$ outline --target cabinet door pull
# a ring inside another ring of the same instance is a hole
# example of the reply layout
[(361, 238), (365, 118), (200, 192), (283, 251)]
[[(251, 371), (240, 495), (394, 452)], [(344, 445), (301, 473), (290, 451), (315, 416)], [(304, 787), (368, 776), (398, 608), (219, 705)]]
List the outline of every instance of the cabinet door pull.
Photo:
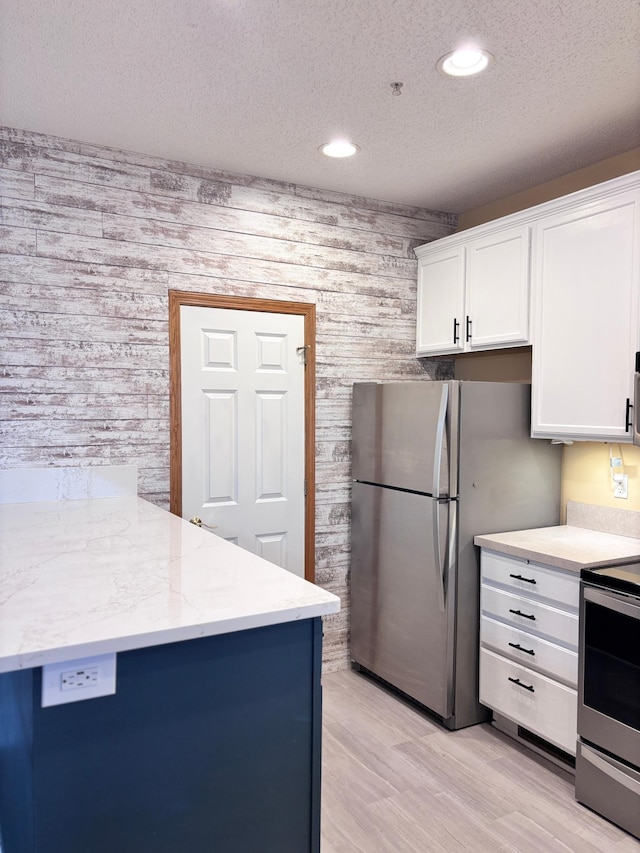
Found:
[(509, 642), (508, 644), (509, 646), (526, 653), (532, 656), (535, 656), (535, 651), (531, 649), (527, 649), (521, 646), (520, 644), (516, 643)]
[(454, 344), (458, 343), (459, 339), (459, 328), (460, 324), (458, 320), (454, 317), (453, 324), (453, 344)]
[(526, 614), (519, 610), (511, 609), (509, 609), (509, 612), (534, 621), (536, 620), (536, 616), (532, 614)]
[(626, 398), (625, 421), (625, 432), (628, 432), (632, 425), (630, 417), (630, 411), (633, 407), (630, 398)]
[(535, 585), (537, 582), (535, 579), (527, 578), (523, 576), (520, 574), (516, 574), (510, 573), (509, 577), (516, 579)]
[(471, 331), (472, 327), (472, 321), (468, 314), (466, 317), (466, 341), (470, 343), (472, 335)]
[(535, 693), (535, 688), (531, 685), (527, 685), (522, 682), (517, 678), (508, 677), (508, 680), (513, 683), (532, 693)]

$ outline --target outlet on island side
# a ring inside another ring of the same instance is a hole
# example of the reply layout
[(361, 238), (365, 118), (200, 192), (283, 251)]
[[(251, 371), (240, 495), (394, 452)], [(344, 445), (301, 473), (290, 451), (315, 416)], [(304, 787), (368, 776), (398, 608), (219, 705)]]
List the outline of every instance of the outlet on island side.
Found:
[(42, 708), (115, 694), (116, 690), (116, 653), (102, 655), (51, 664), (45, 664), (42, 668)]
[(60, 689), (65, 690), (84, 689), (93, 687), (99, 683), (100, 677), (100, 666), (91, 666), (78, 669), (67, 670), (61, 673), (60, 680)]

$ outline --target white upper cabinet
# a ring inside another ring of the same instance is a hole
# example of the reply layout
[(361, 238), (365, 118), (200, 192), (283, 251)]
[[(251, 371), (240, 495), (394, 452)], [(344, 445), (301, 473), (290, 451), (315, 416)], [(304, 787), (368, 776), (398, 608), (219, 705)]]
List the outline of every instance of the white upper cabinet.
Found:
[(418, 268), (417, 321), (417, 355), (460, 352), (464, 350), (463, 336), (461, 330), (465, 307), (465, 271), (464, 267), (465, 251), (464, 246), (455, 246), (451, 248), (428, 252), (419, 259)]
[[(416, 248), (418, 260), (417, 320), (417, 356), (451, 354), (532, 344), (532, 437), (555, 439), (631, 442), (634, 417), (633, 381), (636, 353), (640, 351), (640, 170)], [(529, 305), (532, 312), (529, 330)]]
[(482, 349), (523, 345), (529, 342), (529, 226), (520, 226), (499, 231), (475, 239), (467, 246), (467, 317), (465, 321), (465, 339), (470, 349)]
[(630, 442), (633, 395), (632, 385), (636, 351), (640, 349), (639, 319), (640, 263), (640, 191), (636, 172), (636, 188), (626, 189), (624, 181), (608, 182), (612, 188), (608, 193), (576, 193), (572, 207), (549, 212), (533, 225), (534, 342), (532, 366), (532, 433), (534, 437)]
[(417, 351), (418, 356), (455, 353), (523, 345), (529, 342), (529, 228), (526, 224), (513, 227), (496, 227), (496, 223), (490, 223), (418, 248)]

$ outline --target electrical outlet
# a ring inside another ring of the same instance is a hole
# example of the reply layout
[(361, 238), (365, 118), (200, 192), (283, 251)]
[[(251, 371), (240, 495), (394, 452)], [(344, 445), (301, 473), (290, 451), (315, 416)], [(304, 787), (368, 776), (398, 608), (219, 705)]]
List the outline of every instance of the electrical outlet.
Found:
[(116, 653), (102, 655), (50, 664), (45, 664), (42, 668), (42, 695), (41, 704), (43, 708), (112, 694), (116, 693)]
[(68, 670), (61, 673), (60, 680), (60, 690), (84, 689), (93, 687), (99, 683), (99, 678), (100, 670), (99, 666), (94, 666), (78, 669)]
[(628, 475), (624, 474), (613, 474), (614, 486), (614, 497), (628, 499)]

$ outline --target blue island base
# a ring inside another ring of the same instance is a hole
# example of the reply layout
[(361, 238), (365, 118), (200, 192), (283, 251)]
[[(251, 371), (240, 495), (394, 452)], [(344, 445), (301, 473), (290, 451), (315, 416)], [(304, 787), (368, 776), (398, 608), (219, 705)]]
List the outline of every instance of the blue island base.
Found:
[(116, 695), (41, 709), (41, 668), (0, 674), (0, 826), (2, 830), (2, 853), (312, 853), (320, 851), (321, 618), (313, 619), (118, 653)]

